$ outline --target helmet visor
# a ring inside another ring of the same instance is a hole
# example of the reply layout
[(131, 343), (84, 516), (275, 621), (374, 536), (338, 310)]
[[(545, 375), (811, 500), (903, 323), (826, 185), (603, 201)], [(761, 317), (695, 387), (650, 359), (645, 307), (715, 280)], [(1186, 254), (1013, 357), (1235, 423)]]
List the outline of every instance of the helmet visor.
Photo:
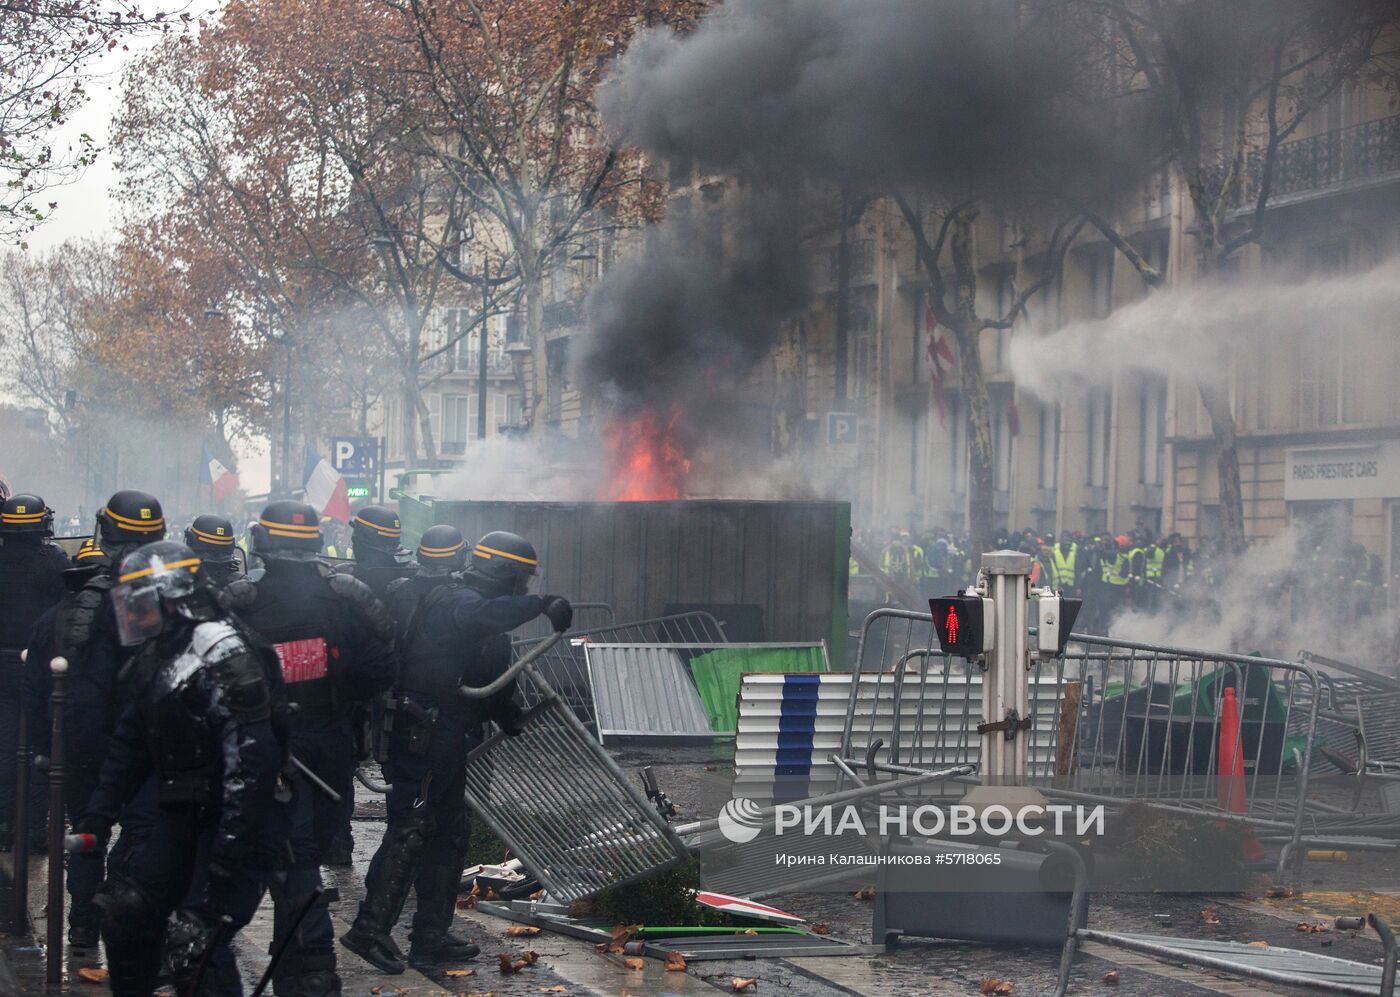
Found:
[(135, 646), (158, 634), (162, 627), (163, 619), (158, 586), (146, 579), (134, 582), (119, 584), (112, 589), (112, 598), (120, 641), (123, 646)]

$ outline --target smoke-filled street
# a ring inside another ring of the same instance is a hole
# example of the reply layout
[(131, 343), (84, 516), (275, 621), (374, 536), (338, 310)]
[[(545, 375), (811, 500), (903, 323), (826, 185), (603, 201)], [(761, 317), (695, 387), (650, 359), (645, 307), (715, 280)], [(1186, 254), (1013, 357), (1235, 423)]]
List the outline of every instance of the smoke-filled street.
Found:
[(225, 997), (799, 994), (1394, 994), (1400, 944), (1400, 11), (1392, 0), (198, 0), (16, 0), (0, 17), (0, 994)]

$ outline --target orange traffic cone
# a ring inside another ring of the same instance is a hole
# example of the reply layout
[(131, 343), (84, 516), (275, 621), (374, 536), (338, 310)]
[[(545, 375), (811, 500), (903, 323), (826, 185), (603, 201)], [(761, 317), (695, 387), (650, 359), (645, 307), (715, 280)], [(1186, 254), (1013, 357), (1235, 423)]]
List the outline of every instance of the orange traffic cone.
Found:
[[(1234, 688), (1228, 687), (1224, 690), (1221, 708), (1218, 765), (1218, 804), (1223, 811), (1230, 813), (1248, 813), (1248, 808), (1245, 787), (1245, 773), (1243, 761), (1243, 747), (1240, 732), (1241, 721)], [(1245, 860), (1254, 861), (1264, 858), (1264, 851), (1251, 830), (1247, 829), (1243, 852)]]

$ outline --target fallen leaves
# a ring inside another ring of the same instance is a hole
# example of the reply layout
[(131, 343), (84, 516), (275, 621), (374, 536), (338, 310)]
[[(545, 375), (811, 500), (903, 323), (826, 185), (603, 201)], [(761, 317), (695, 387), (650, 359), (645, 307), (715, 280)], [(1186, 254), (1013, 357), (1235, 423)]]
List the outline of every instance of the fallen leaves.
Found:
[(732, 992), (738, 993), (750, 989), (757, 989), (758, 978), (743, 978), (735, 977), (731, 982), (730, 988)]
[(628, 970), (635, 971), (641, 971), (645, 966), (645, 960), (637, 957), (631, 957), (623, 959), (623, 964)]
[(1273, 887), (1267, 891), (1266, 896), (1273, 898), (1291, 898), (1296, 895), (1295, 890), (1290, 887)]
[(664, 964), (664, 970), (667, 972), (682, 972), (686, 970), (687, 964), (683, 956), (680, 952), (672, 951), (666, 954)]
[(1014, 994), (1016, 986), (1014, 982), (986, 976), (981, 979), (980, 993), (984, 995), (996, 995), (1000, 997)]
[(556, 986), (544, 987), (539, 988), (539, 992), (544, 993), (567, 993), (567, 988), (562, 985), (554, 985)]
[(475, 969), (465, 968), (463, 969), (450, 969), (445, 972), (445, 975), (450, 978), (464, 978), (474, 975)]
[(1215, 911), (1212, 907), (1207, 907), (1200, 912), (1200, 917), (1203, 923), (1210, 925), (1219, 925), (1221, 922)]
[(756, 936), (758, 933), (756, 929), (752, 928), (748, 928), (743, 931), (742, 934), (748, 936)]
[(855, 899), (866, 902), (874, 901), (875, 895), (875, 889), (870, 885), (859, 890), (852, 894)]
[(618, 924), (612, 928), (610, 941), (596, 944), (593, 949), (601, 954), (623, 954), (625, 950), (625, 945), (635, 934), (639, 926)]
[(1120, 970), (1114, 968), (1103, 975), (1102, 981), (1105, 985), (1112, 986), (1116, 986), (1120, 983), (1121, 975)]
[(830, 930), (828, 925), (824, 923), (817, 923), (811, 929), (811, 933), (819, 935), (828, 935)]
[(83, 967), (77, 970), (79, 978), (86, 982), (95, 983), (100, 983), (106, 981), (108, 977), (108, 972), (105, 968)]
[(1247, 943), (1249, 946), (1265, 948), (1270, 947), (1268, 941), (1259, 940), (1251, 941)]
[(513, 975), (534, 964), (539, 960), (539, 954), (533, 951), (526, 951), (520, 959), (513, 959), (508, 953), (499, 953), (498, 958), (499, 969), (502, 975)]
[(1327, 932), (1331, 930), (1331, 926), (1322, 922), (1300, 922), (1295, 925), (1295, 930), (1305, 933), (1316, 933)]
[(505, 934), (510, 937), (531, 937), (539, 935), (542, 929), (535, 926), (516, 925), (511, 927), (506, 930)]

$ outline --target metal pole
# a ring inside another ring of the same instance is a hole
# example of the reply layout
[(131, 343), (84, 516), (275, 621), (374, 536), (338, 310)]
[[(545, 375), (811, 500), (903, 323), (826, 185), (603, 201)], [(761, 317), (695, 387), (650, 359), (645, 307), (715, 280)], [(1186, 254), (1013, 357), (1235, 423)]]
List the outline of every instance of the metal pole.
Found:
[(63, 756), (64, 677), (69, 665), (65, 657), (54, 657), (50, 664), (52, 687), (50, 702), (52, 721), (52, 735), (49, 759), (49, 775), (48, 878), (46, 980), (49, 985), (60, 984), (62, 976), (64, 916), (64, 843)]
[(477, 439), (484, 439), (486, 435), (487, 405), (487, 376), (488, 360), (487, 356), (488, 342), (489, 280), (489, 259), (483, 252), (482, 309), (479, 333), (478, 403), (478, 424)]
[[(988, 577), (988, 588), (995, 607), (995, 642), (983, 683), (985, 719), (993, 724), (1013, 717), (1023, 719), (1030, 715), (1029, 692), (1026, 670), (1028, 655), (1028, 585), (1032, 559), (1028, 554), (1011, 551), (984, 552), (981, 567)], [(982, 785), (1019, 785), (1026, 775), (1029, 731), (1017, 731), (993, 732), (984, 736), (982, 756)]]
[(292, 361), (291, 345), (284, 332), (283, 344), (286, 354), (286, 363), (283, 390), (283, 409), (281, 486), (286, 498), (291, 495), (289, 450), (290, 444), (290, 396)]
[(20, 695), (16, 760), (16, 793), (13, 853), (13, 883), (14, 901), (10, 931), (14, 935), (27, 934), (28, 910), (29, 810), (30, 765), (26, 694), (27, 650), (20, 653), (20, 671), (17, 677)]

